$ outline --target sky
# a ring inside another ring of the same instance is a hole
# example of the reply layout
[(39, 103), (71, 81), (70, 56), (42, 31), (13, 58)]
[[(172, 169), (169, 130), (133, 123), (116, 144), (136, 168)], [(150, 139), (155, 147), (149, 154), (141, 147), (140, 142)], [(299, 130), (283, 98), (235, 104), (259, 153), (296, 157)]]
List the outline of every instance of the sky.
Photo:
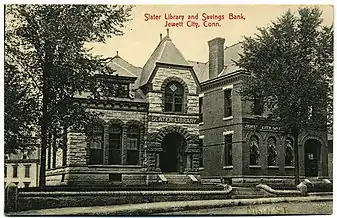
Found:
[[(208, 41), (217, 37), (221, 37), (226, 39), (225, 46), (229, 46), (243, 40), (243, 36), (251, 36), (258, 32), (256, 27), (267, 27), (288, 9), (295, 13), (301, 5), (136, 5), (133, 9), (131, 13), (132, 20), (125, 23), (124, 36), (115, 36), (107, 40), (105, 44), (100, 43), (92, 44), (93, 48), (93, 53), (107, 57), (115, 57), (117, 50), (122, 58), (136, 66), (143, 67), (149, 57), (158, 44), (160, 39), (160, 32), (165, 36), (167, 32), (165, 27), (166, 21), (173, 22), (178, 22), (183, 20), (166, 20), (164, 16), (169, 14), (174, 15), (184, 15), (183, 27), (169, 27), (170, 37), (176, 46), (182, 53), (187, 60), (191, 60), (203, 62), (208, 62)], [(318, 6), (322, 11), (323, 24), (330, 25), (333, 23), (333, 6), (327, 5)], [(203, 27), (202, 23), (203, 13), (210, 15), (224, 16), (221, 21), (209, 19), (208, 22), (218, 22), (220, 26), (216, 27)], [(199, 23), (200, 28), (190, 27), (186, 27), (188, 15), (195, 15), (198, 14), (198, 20), (191, 20)], [(161, 19), (145, 21), (145, 13), (158, 15), (157, 16), (161, 15)], [(242, 15), (246, 19), (229, 19), (229, 13), (236, 15)]]

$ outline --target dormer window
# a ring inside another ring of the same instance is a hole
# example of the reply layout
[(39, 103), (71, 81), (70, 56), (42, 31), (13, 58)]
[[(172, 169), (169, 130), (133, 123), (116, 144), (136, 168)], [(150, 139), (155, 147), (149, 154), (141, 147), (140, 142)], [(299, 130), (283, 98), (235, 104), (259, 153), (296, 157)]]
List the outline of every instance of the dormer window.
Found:
[(168, 112), (183, 112), (183, 104), (184, 90), (182, 85), (177, 82), (172, 82), (168, 83), (165, 89), (165, 111)]
[(129, 94), (130, 90), (129, 85), (128, 83), (121, 83), (113, 81), (105, 81), (104, 84), (105, 82), (104, 92), (104, 96), (109, 97), (125, 98), (129, 98)]

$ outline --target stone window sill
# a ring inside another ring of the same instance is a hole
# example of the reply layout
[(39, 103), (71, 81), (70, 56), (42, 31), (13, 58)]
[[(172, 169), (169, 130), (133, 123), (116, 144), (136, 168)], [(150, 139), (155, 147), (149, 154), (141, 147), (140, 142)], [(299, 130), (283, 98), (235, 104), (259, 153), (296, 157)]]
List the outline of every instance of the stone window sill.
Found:
[(249, 168), (261, 168), (261, 166), (259, 165), (250, 165)]
[(199, 126), (204, 125), (204, 122), (201, 122), (200, 121)]
[(223, 166), (223, 169), (233, 169), (233, 166)]
[(233, 118), (233, 116), (228, 116), (230, 117), (223, 117), (223, 121), (230, 120), (234, 119)]
[(133, 168), (135, 167), (140, 168), (143, 166), (139, 165), (87, 165), (88, 167), (97, 168), (95, 167), (106, 168)]
[(288, 169), (295, 169), (295, 167), (293, 166), (286, 166), (283, 168)]
[(198, 169), (199, 171), (203, 171), (204, 169), (204, 167), (199, 167)]
[(278, 166), (267, 166), (268, 169), (278, 169), (280, 167)]

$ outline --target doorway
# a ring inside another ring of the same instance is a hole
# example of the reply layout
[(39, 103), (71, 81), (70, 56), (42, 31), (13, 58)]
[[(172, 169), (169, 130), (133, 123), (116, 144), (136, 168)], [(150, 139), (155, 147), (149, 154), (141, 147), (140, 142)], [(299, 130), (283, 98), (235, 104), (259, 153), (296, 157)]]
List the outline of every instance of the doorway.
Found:
[(163, 173), (171, 172), (183, 173), (185, 169), (186, 163), (186, 157), (185, 153), (186, 145), (186, 141), (183, 136), (178, 133), (168, 133), (163, 139), (162, 144), (162, 148), (163, 150), (160, 155), (160, 168)]
[(305, 151), (305, 176), (308, 177), (314, 177), (318, 176), (319, 167), (320, 155), (320, 151), (321, 145), (319, 141), (314, 139), (310, 139), (306, 141), (304, 145)]

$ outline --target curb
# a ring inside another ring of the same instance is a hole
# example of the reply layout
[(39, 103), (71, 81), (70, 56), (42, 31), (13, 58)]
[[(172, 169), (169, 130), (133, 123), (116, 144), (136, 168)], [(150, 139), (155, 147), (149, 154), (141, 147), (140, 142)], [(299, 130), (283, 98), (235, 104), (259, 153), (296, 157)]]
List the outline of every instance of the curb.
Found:
[(311, 196), (307, 197), (277, 197), (269, 198), (247, 199), (234, 199), (218, 200), (196, 201), (165, 202), (148, 203), (127, 205), (111, 205), (105, 206), (83, 207), (61, 208), (37, 210), (25, 211), (5, 214), (8, 216), (26, 215), (63, 215), (90, 216), (125, 215), (148, 215), (156, 213), (162, 213), (202, 209), (226, 207), (249, 205), (263, 204), (287, 202), (309, 202), (330, 201), (334, 200), (332, 196)]

